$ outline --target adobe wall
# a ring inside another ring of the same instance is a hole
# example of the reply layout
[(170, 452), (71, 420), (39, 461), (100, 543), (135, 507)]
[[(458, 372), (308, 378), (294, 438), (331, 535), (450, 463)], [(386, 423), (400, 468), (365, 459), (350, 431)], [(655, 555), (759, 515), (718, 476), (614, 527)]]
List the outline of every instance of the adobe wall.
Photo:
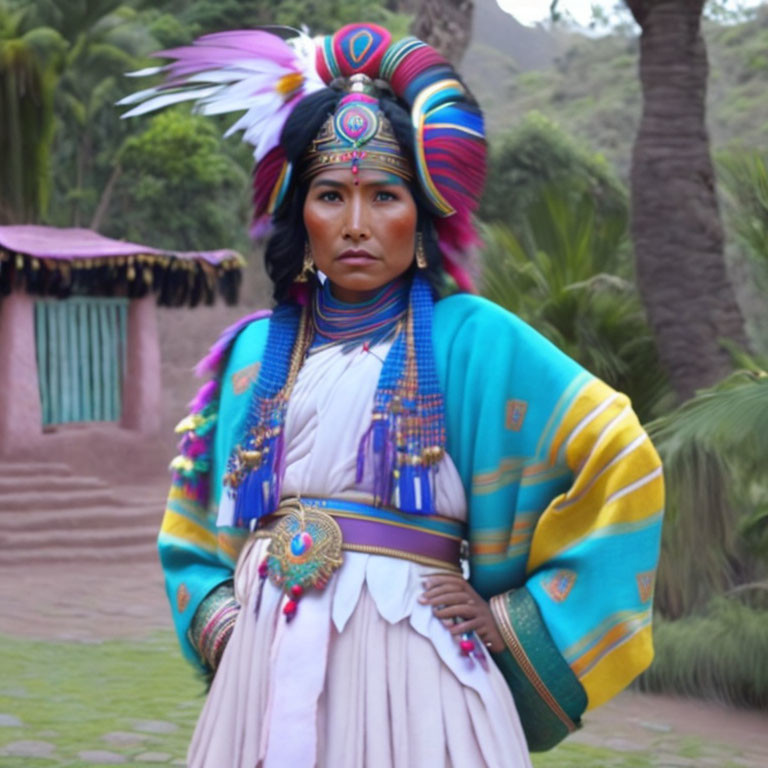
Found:
[(162, 381), (161, 418), (160, 432), (167, 462), (175, 455), (177, 438), (173, 432), (174, 427), (187, 412), (187, 405), (194, 396), (202, 382), (194, 376), (194, 367), (220, 335), (222, 331), (245, 315), (258, 309), (272, 307), (271, 286), (260, 265), (261, 255), (253, 256), (254, 263), (245, 270), (240, 293), (240, 303), (234, 307), (228, 307), (219, 299), (212, 307), (180, 308), (157, 308)]
[(0, 456), (7, 455), (21, 446), (37, 444), (42, 438), (42, 418), (37, 371), (35, 335), (34, 298), (25, 293), (15, 292), (0, 300)]

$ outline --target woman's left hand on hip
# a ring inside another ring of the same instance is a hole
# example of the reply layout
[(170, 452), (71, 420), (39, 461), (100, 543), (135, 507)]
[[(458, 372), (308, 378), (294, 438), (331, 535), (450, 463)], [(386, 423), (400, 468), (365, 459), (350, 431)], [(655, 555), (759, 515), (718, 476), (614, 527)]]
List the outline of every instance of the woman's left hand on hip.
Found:
[(436, 573), (423, 578), (424, 592), (418, 599), (421, 604), (432, 606), (434, 615), (445, 622), (451, 634), (457, 637), (465, 633), (475, 633), (489, 650), (495, 653), (502, 651), (505, 646), (494, 619), (489, 605), (462, 576), (448, 573)]

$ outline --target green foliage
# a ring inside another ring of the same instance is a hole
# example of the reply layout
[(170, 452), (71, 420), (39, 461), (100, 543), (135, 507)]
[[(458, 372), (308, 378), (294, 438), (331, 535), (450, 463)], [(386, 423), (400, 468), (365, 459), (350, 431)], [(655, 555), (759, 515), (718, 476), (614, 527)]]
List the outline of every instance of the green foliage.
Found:
[(493, 142), (488, 163), (488, 177), (479, 215), (484, 221), (505, 223), (516, 230), (523, 222), (532, 203), (538, 199), (543, 185), (558, 186), (571, 194), (570, 202), (575, 204), (585, 191), (594, 203), (596, 216), (613, 222), (610, 226), (625, 227), (628, 209), (627, 193), (612, 169), (602, 156), (589, 152), (550, 120), (537, 112), (532, 112), (512, 131), (499, 137)]
[(248, 193), (249, 175), (223, 148), (218, 127), (213, 121), (178, 110), (163, 112), (154, 117), (141, 133), (126, 140), (119, 158), (123, 173), (117, 186), (110, 211), (109, 230), (124, 237), (176, 250), (210, 249), (236, 246), (247, 229), (249, 202)]
[(525, 212), (525, 219), (515, 232), (499, 223), (483, 227), (484, 248), (483, 294), (514, 312), (572, 357), (612, 386), (628, 394), (642, 419), (659, 413), (668, 395), (668, 390), (642, 306), (632, 283), (624, 276), (629, 272), (625, 218), (620, 211), (612, 216), (599, 215), (594, 197), (576, 182), (567, 187), (563, 184), (542, 187)]
[(382, 3), (371, 0), (294, 0), (253, 0), (249, 3), (238, 0), (198, 0), (184, 2), (178, 1), (159, 4), (166, 13), (173, 13), (181, 19), (192, 37), (205, 32), (242, 28), (252, 28), (259, 25), (274, 24), (291, 26), (295, 28), (307, 27), (311, 34), (328, 34), (348, 23), (363, 20), (381, 24), (389, 29), (397, 38), (406, 35), (411, 16), (390, 10)]
[(27, 23), (27, 11), (6, 2), (0, 2), (0, 169), (0, 222), (34, 222), (39, 220), (47, 208), (51, 184), (49, 162), (54, 126), (53, 102), (57, 71), (63, 43), (56, 31), (46, 27), (34, 28)]
[(726, 203), (726, 213), (730, 229), (745, 252), (768, 269), (768, 154), (756, 151), (732, 150), (719, 153), (717, 160), (718, 175)]
[(761, 580), (768, 572), (768, 489), (763, 468), (768, 464), (768, 375), (755, 364), (752, 370), (742, 370), (712, 389), (703, 391), (672, 413), (649, 425), (649, 431), (663, 459), (668, 491), (668, 512), (657, 591), (657, 606), (666, 616), (679, 617), (701, 608), (713, 596)]
[[(547, 40), (539, 31), (531, 31), (529, 46), (549, 46), (555, 58), (554, 66), (530, 74), (504, 63), (515, 64), (516, 50), (508, 50), (505, 59), (493, 63), (494, 76), (489, 78), (487, 62), (478, 47), (471, 50), (462, 67), (462, 73), (483, 107), (491, 135), (500, 135), (521, 123), (532, 110), (538, 111), (552, 121), (567, 128), (568, 134), (599, 150), (624, 180), (628, 179), (634, 139), (643, 105), (637, 70), (639, 56), (636, 24), (611, 27), (611, 34), (596, 38), (587, 38), (558, 25)], [(707, 105), (707, 125), (713, 147), (717, 149), (729, 146), (765, 147), (768, 101), (765, 97), (765, 74), (761, 59), (768, 50), (768, 5), (764, 3), (751, 11), (747, 20), (725, 24), (705, 19), (703, 25), (710, 70)], [(531, 87), (531, 77), (535, 75), (535, 87)]]
[(665, 621), (657, 618), (654, 629), (655, 659), (649, 670), (640, 678), (639, 685), (642, 690), (717, 699), (733, 705), (768, 708), (768, 611), (755, 609), (733, 600), (723, 598), (713, 601), (702, 615), (691, 616), (675, 621)]

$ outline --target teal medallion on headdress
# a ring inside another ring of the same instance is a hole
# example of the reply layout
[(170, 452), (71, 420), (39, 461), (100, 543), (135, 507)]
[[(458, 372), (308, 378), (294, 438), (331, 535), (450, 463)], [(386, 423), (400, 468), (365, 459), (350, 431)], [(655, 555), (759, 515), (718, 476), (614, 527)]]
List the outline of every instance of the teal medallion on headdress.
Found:
[(363, 144), (373, 138), (377, 131), (379, 120), (376, 112), (368, 106), (358, 102), (344, 104), (334, 115), (334, 128), (337, 136), (355, 146)]

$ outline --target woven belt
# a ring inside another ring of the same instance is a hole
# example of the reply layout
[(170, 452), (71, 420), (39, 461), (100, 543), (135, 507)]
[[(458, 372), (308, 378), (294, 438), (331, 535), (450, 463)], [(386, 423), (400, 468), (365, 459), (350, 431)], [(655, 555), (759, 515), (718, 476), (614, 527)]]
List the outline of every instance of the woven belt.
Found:
[[(307, 514), (318, 513), (333, 518), (341, 532), (341, 549), (400, 558), (432, 567), (461, 572), (460, 559), (465, 531), (464, 523), (437, 515), (414, 515), (391, 509), (353, 501), (311, 497), (302, 497), (298, 499), (285, 499), (275, 513), (262, 519), (253, 535), (258, 538), (272, 538), (274, 529), (285, 516), (294, 515), (297, 508), (303, 506)], [(295, 537), (297, 547), (301, 548), (301, 538)]]

